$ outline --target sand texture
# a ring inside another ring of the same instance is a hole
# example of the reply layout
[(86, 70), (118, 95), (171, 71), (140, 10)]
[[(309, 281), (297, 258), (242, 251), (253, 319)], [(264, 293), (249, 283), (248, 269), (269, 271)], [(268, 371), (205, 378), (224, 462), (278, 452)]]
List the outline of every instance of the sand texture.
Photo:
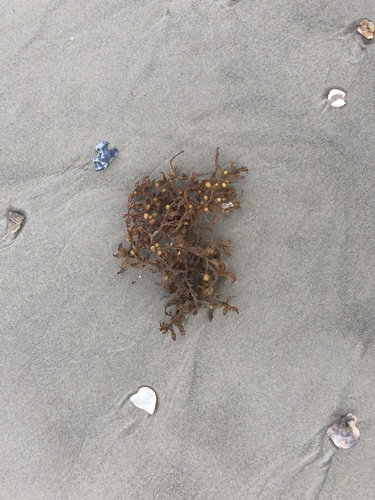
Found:
[[(356, 32), (356, 21), (375, 18), (373, 1), (230, 0), (86, 0), (4, 0), (0, 3), (1, 29), (0, 266), (1, 285), (0, 362), (0, 499), (7, 500), (368, 500), (374, 498), (375, 394), (375, 174), (374, 159), (375, 45)], [(186, 172), (211, 172), (218, 145), (223, 166), (231, 161), (248, 166), (241, 211), (225, 215), (218, 231), (233, 242), (227, 268), (239, 278), (233, 286), (225, 285), (222, 293), (234, 295), (240, 315), (216, 315), (210, 324), (206, 311), (188, 321), (186, 335), (174, 341), (157, 331), (163, 316), (164, 294), (147, 271), (135, 285), (136, 271), (117, 275), (120, 261), (112, 257), (125, 235), (122, 214), (135, 181), (168, 168), (170, 157), (184, 149), (177, 162)], [(357, 416), (360, 442), (350, 450), (338, 450), (325, 433), (329, 425), (349, 412)], [(97, 143), (107, 140), (120, 154), (107, 169), (96, 173), (92, 161)], [(129, 399), (142, 385), (154, 389), (159, 400), (153, 416), (134, 406)], [(7, 235), (8, 210), (24, 213), (25, 219), (19, 232)], [(332, 87), (345, 91), (347, 105), (333, 109), (325, 98)]]

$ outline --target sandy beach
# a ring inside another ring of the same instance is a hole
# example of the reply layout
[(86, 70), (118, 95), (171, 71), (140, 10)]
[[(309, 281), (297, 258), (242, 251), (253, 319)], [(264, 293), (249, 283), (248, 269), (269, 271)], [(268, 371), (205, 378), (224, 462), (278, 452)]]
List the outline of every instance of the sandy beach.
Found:
[[(0, 60), (1, 77), (0, 271), (1, 275), (0, 380), (0, 500), (372, 500), (375, 496), (374, 457), (375, 429), (375, 176), (374, 159), (375, 45), (355, 31), (360, 19), (375, 19), (374, 4), (367, 0), (298, 1), (202, 0), (90, 0), (81, 4), (70, 0), (4, 0), (0, 5), (2, 24)], [(118, 274), (120, 261), (112, 256), (126, 235), (123, 214), (135, 182), (147, 175), (153, 178), (168, 170), (170, 157), (184, 149), (176, 161), (183, 172), (208, 173), (214, 168), (216, 147), (220, 147), (221, 165), (246, 165), (249, 171), (242, 183), (241, 210), (223, 215), (217, 234), (233, 241), (226, 267), (238, 276), (235, 285), (223, 284), (223, 295), (234, 295), (239, 314), (217, 315), (209, 323), (206, 310), (186, 322), (186, 335), (173, 340), (159, 331), (166, 295), (155, 283), (156, 276), (146, 272), (135, 284), (136, 270)], [(325, 433), (329, 425), (350, 412), (358, 417), (359, 443), (349, 450), (338, 449)], [(152, 387), (159, 399), (153, 416), (134, 406), (129, 398), (142, 386)], [(119, 156), (103, 171), (94, 170), (95, 146), (103, 140), (119, 150)], [(7, 235), (7, 214), (10, 209), (26, 216), (19, 233)], [(345, 92), (346, 106), (333, 109), (326, 96), (333, 87)]]

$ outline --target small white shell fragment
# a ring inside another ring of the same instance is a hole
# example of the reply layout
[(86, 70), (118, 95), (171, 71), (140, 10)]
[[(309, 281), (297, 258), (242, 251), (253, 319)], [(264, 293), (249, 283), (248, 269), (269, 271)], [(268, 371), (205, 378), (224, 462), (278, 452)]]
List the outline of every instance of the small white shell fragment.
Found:
[(337, 89), (332, 89), (328, 94), (327, 98), (330, 103), (332, 107), (338, 108), (343, 106), (347, 104), (346, 103), (345, 99), (346, 93), (341, 90)]
[(10, 234), (16, 234), (20, 229), (25, 218), (23, 214), (10, 210), (8, 211), (7, 222), (7, 233)]
[(360, 433), (356, 425), (357, 417), (350, 413), (335, 422), (327, 429), (327, 433), (330, 438), (337, 447), (343, 449), (348, 449), (352, 447), (358, 443), (360, 437)]
[(337, 108), (341, 107), (345, 105), (346, 105), (346, 101), (342, 99), (338, 99), (334, 101), (331, 104), (332, 107)]
[(156, 407), (157, 399), (156, 394), (151, 388), (147, 387), (141, 387), (138, 392), (130, 397), (130, 401), (137, 407), (146, 411), (151, 415), (154, 413)]
[(234, 204), (231, 202), (227, 203), (223, 203), (221, 204), (221, 208), (224, 210), (226, 210), (230, 208), (234, 207)]

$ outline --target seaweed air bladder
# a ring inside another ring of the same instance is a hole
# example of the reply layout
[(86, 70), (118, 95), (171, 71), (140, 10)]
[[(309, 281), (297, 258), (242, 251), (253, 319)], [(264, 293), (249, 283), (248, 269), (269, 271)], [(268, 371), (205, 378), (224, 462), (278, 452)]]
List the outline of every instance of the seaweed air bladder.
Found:
[(122, 259), (119, 273), (123, 273), (128, 267), (134, 267), (142, 270), (146, 268), (161, 275), (161, 280), (158, 284), (168, 293), (168, 299), (165, 305), (165, 318), (160, 324), (161, 333), (170, 332), (172, 339), (176, 340), (176, 330), (184, 336), (186, 320), (191, 314), (196, 315), (200, 309), (207, 308), (210, 321), (215, 311), (221, 309), (224, 315), (231, 311), (238, 313), (238, 309), (231, 304), (232, 296), (224, 300), (220, 297), (219, 286), (222, 281), (236, 281), (236, 276), (227, 270), (223, 257), (230, 255), (231, 240), (215, 240), (213, 233), (213, 226), (222, 220), (222, 215), (239, 209), (241, 196), (232, 185), (248, 171), (247, 167), (237, 167), (233, 162), (226, 168), (222, 168), (219, 163), (219, 151), (217, 147), (215, 159), (215, 167), (212, 174), (200, 181), (196, 172), (190, 175), (180, 172), (173, 161), (182, 151), (171, 159), (169, 172), (161, 173), (160, 179), (152, 180), (148, 177), (136, 183), (134, 191), (128, 195), (128, 210), (124, 217), (127, 231), (124, 244), (120, 244), (115, 257)]

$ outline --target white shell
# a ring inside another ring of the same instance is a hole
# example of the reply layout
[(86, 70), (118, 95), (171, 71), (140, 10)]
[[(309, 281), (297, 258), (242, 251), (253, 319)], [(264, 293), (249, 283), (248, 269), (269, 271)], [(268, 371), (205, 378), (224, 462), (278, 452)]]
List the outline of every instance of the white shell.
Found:
[(230, 208), (234, 207), (234, 204), (231, 202), (227, 203), (223, 203), (221, 204), (221, 208), (224, 210), (226, 210)]
[(9, 210), (8, 214), (7, 223), (7, 233), (9, 234), (13, 234), (17, 233), (20, 229), (25, 217), (24, 216), (23, 214), (13, 211)]
[(344, 98), (346, 94), (342, 91), (338, 89), (333, 89), (329, 92), (328, 96), (328, 100), (331, 100), (335, 98)]
[(346, 93), (341, 90), (337, 89), (332, 89), (328, 94), (327, 98), (331, 105), (331, 106), (336, 108), (344, 106), (346, 103), (345, 99)]
[(345, 105), (346, 105), (346, 101), (342, 99), (338, 99), (334, 101), (331, 104), (332, 107), (337, 108), (341, 107)]
[(152, 415), (155, 410), (157, 399), (156, 394), (151, 388), (147, 387), (141, 387), (136, 394), (130, 397), (130, 401), (137, 407), (146, 411)]

